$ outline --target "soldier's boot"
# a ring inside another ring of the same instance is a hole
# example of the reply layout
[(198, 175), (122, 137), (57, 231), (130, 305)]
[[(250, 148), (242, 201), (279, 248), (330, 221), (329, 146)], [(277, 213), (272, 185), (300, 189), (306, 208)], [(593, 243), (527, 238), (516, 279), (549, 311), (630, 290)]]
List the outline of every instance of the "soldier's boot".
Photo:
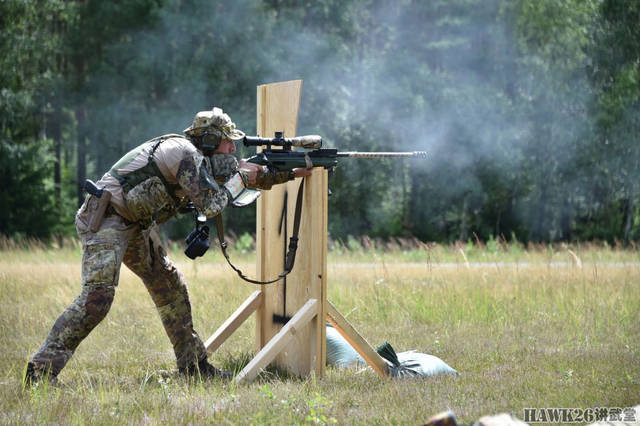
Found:
[(207, 359), (200, 360), (196, 366), (194, 365), (180, 368), (179, 371), (182, 374), (193, 377), (205, 379), (210, 379), (219, 378), (223, 380), (231, 380), (233, 377), (233, 373), (223, 370), (217, 368), (210, 364)]
[(50, 370), (42, 370), (37, 368), (33, 362), (28, 362), (24, 377), (23, 378), (23, 388), (31, 387), (35, 387), (42, 383), (46, 382), (50, 385), (55, 386), (58, 384), (57, 378), (55, 375), (51, 374)]

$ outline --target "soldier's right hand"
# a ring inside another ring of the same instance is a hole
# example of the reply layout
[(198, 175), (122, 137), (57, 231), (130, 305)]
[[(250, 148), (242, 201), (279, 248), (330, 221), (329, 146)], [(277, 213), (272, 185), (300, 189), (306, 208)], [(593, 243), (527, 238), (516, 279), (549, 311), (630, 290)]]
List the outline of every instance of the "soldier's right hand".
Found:
[(239, 161), (238, 170), (242, 172), (247, 178), (249, 186), (256, 183), (258, 173), (264, 172), (264, 166), (249, 162), (243, 159)]

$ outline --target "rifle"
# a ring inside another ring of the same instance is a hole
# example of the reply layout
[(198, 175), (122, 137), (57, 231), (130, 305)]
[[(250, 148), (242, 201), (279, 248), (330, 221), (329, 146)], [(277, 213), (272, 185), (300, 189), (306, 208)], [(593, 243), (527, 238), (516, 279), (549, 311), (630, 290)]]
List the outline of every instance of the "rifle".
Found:
[[(283, 132), (276, 132), (274, 138), (266, 138), (245, 136), (243, 140), (244, 146), (267, 146), (262, 151), (251, 157), (247, 161), (267, 167), (272, 170), (287, 171), (299, 168), (321, 167), (332, 170), (338, 165), (338, 158), (363, 158), (367, 159), (378, 158), (396, 158), (409, 157), (426, 158), (426, 152), (422, 151), (404, 152), (340, 152), (336, 149), (321, 149), (322, 143), (322, 136), (312, 135), (290, 138), (284, 138)], [(299, 147), (311, 150), (309, 151), (292, 151), (292, 147)], [(282, 148), (273, 150), (272, 146), (277, 146)]]
[[(340, 152), (336, 149), (322, 149), (322, 138), (317, 135), (312, 135), (290, 138), (284, 138), (283, 132), (276, 132), (274, 138), (266, 138), (246, 136), (242, 139), (244, 146), (267, 146), (262, 151), (251, 157), (246, 161), (267, 167), (271, 170), (282, 171), (290, 171), (296, 168), (304, 168), (321, 167), (332, 170), (337, 166), (339, 157), (354, 158), (391, 158), (412, 157), (425, 158), (427, 153), (423, 151), (405, 152)], [(265, 285), (278, 281), (286, 276), (293, 269), (298, 242), (298, 233), (300, 222), (304, 181), (299, 186), (296, 204), (293, 231), (285, 258), (285, 266), (283, 272), (276, 278), (265, 281), (250, 279), (243, 272), (233, 265), (226, 250), (227, 244), (224, 238), (224, 232), (221, 215), (216, 216), (216, 223), (218, 238), (223, 255), (233, 270), (244, 280), (254, 284)], [(187, 240), (189, 246), (185, 252), (192, 259), (203, 254), (208, 246), (208, 227), (201, 228), (197, 225), (195, 230), (190, 234)], [(244, 206), (250, 204), (260, 195), (259, 191), (246, 188), (232, 203), (237, 206)], [(191, 247), (196, 236), (206, 239), (206, 244), (197, 242), (197, 247)], [(292, 147), (298, 147), (307, 149), (307, 151), (292, 151)], [(277, 146), (282, 148), (274, 150), (271, 146)], [(206, 246), (205, 250), (199, 248)]]

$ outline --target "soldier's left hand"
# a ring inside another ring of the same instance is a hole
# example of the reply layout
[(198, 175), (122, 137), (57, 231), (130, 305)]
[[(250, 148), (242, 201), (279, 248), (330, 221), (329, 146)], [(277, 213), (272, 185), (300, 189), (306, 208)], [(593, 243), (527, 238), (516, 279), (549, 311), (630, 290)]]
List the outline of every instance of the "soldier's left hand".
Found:
[(296, 178), (300, 177), (304, 177), (311, 176), (313, 170), (312, 169), (302, 168), (294, 168), (293, 170)]

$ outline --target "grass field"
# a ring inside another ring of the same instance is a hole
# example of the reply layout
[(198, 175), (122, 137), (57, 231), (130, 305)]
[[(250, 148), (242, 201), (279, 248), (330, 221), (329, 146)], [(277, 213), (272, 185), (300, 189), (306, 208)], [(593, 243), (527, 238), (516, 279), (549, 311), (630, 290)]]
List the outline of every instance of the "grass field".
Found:
[[(431, 246), (402, 250), (365, 250), (360, 243), (339, 245), (329, 255), (328, 297), (373, 345), (389, 341), (398, 351), (415, 350), (440, 357), (462, 374), (405, 381), (380, 379), (370, 370), (328, 370), (324, 378), (290, 379), (267, 373), (253, 384), (237, 386), (219, 381), (195, 382), (160, 371), (175, 369), (172, 350), (152, 303), (142, 284), (124, 267), (111, 313), (81, 345), (60, 377), (60, 386), (21, 390), (20, 378), (28, 357), (38, 348), (56, 317), (79, 292), (80, 250), (76, 248), (13, 247), (5, 241), (0, 250), (0, 422), (4, 424), (81, 423), (104, 424), (296, 423), (419, 424), (440, 411), (452, 409), (460, 422), (469, 423), (488, 413), (509, 412), (521, 418), (525, 407), (626, 407), (640, 404), (640, 259), (638, 251), (599, 246), (559, 246), (529, 247), (494, 243), (487, 245)], [(255, 288), (240, 281), (215, 252), (194, 264), (178, 251), (172, 256), (188, 279), (196, 329), (205, 340)], [(253, 320), (248, 321), (212, 358), (215, 364), (229, 368), (240, 366), (253, 350)], [(252, 254), (235, 254), (250, 269)]]

